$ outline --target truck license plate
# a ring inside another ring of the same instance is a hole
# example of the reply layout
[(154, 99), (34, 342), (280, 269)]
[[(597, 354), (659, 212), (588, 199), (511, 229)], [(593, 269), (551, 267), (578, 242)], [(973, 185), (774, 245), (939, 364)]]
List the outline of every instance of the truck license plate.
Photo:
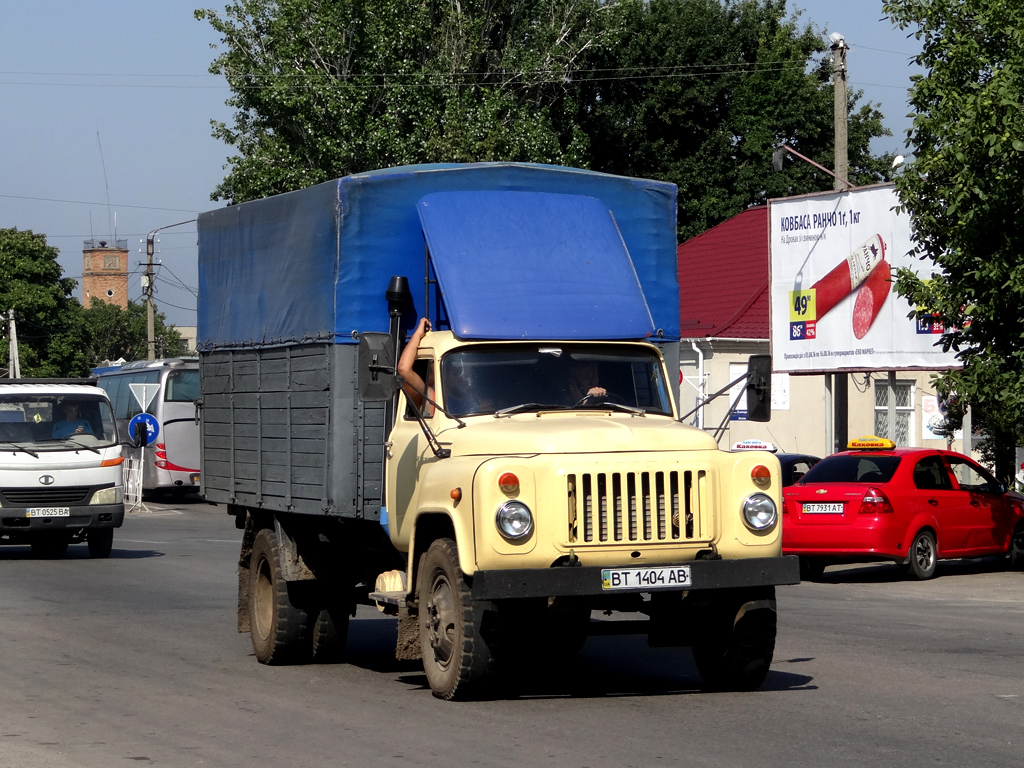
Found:
[(690, 566), (668, 566), (648, 568), (636, 568), (602, 569), (603, 590), (633, 590), (687, 588), (692, 586)]
[(70, 508), (66, 507), (38, 507), (27, 509), (26, 517), (66, 517), (70, 516)]
[(803, 503), (803, 512), (806, 514), (843, 514), (843, 503)]

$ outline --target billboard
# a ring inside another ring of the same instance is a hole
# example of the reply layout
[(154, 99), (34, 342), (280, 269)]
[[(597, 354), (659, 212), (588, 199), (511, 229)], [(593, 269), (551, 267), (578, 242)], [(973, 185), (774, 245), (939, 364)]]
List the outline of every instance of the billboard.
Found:
[(891, 283), (897, 269), (904, 267), (919, 270), (928, 264), (910, 256), (912, 245), (909, 215), (894, 210), (898, 202), (893, 185), (876, 186), (769, 201), (771, 286), (770, 293), (770, 333), (774, 371), (800, 373), (910, 369), (940, 370), (959, 366), (952, 352), (943, 353), (938, 343), (943, 329), (937, 322), (907, 318), (911, 308), (907, 300), (894, 294)]

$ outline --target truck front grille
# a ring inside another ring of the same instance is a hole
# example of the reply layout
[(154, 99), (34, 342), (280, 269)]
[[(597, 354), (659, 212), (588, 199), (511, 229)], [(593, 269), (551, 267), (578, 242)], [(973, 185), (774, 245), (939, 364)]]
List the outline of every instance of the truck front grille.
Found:
[(647, 543), (700, 541), (711, 537), (710, 521), (707, 517), (707, 474), (705, 470), (609, 472), (567, 474), (568, 503), (568, 542), (573, 545), (623, 543)]
[(23, 506), (68, 505), (83, 504), (88, 500), (91, 494), (91, 489), (87, 487), (61, 487), (59, 488), (8, 488), (0, 491), (4, 506)]

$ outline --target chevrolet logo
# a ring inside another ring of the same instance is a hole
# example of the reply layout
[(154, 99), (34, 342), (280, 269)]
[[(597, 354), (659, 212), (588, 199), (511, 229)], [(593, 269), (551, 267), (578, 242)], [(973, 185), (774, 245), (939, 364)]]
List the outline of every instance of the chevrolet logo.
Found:
[(820, 488), (815, 491), (816, 494), (823, 494), (827, 493), (827, 489), (821, 488)]
[(53, 484), (55, 481), (53, 476), (47, 474), (39, 477), (39, 482), (44, 485), (48, 486)]

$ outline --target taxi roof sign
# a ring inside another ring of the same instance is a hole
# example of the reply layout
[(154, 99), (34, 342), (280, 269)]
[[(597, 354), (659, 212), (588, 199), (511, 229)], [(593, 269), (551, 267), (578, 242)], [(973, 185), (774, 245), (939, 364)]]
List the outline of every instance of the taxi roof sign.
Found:
[(779, 449), (773, 444), (766, 441), (755, 439), (746, 439), (734, 443), (731, 450), (735, 451), (752, 450), (757, 450), (768, 451), (774, 453)]
[(892, 440), (875, 436), (862, 436), (862, 437), (850, 440), (846, 448), (850, 449), (885, 450), (890, 450), (896, 448), (896, 444)]

